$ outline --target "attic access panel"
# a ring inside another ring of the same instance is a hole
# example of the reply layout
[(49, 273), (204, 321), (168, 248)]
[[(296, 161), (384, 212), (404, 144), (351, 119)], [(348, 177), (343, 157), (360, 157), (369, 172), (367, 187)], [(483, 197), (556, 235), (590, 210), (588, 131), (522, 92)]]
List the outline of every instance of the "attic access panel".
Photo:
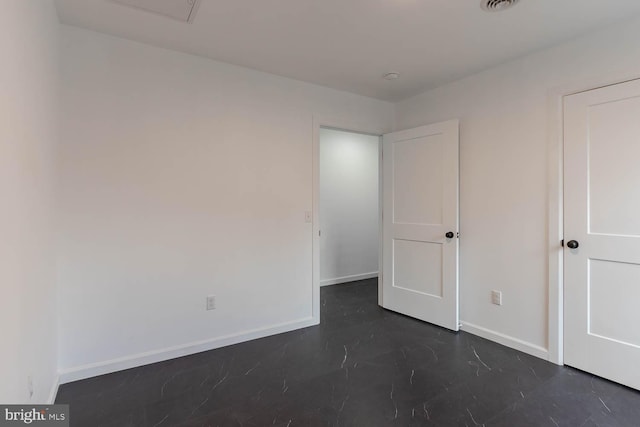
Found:
[(180, 21), (189, 23), (193, 22), (194, 17), (200, 2), (200, 0), (110, 0), (113, 2), (123, 5), (169, 17)]

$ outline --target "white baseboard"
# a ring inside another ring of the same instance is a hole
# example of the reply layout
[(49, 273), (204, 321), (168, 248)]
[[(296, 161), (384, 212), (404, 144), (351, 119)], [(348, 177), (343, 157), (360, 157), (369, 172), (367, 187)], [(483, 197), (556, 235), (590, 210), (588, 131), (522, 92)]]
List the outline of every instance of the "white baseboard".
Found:
[(507, 335), (481, 327), (467, 322), (461, 321), (461, 329), (467, 332), (495, 342), (545, 360), (549, 360), (549, 353), (547, 349), (536, 345)]
[(344, 283), (378, 277), (378, 272), (372, 272), (368, 273), (347, 276), (330, 279), (320, 280), (320, 286), (326, 286)]
[(293, 321), (251, 330), (229, 335), (185, 344), (127, 356), (119, 358), (62, 370), (59, 373), (59, 383), (63, 384), (110, 373), (193, 354), (268, 336), (286, 332), (319, 324), (317, 319), (311, 317)]
[(47, 403), (51, 405), (55, 403), (55, 401), (60, 383), (60, 377), (56, 374), (49, 396)]

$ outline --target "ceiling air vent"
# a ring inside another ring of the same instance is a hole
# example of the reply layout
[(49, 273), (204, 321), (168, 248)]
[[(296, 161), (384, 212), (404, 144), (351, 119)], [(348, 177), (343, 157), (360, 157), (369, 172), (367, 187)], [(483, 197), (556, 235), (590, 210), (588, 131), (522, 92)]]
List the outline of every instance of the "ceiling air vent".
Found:
[(200, 0), (110, 0), (119, 4), (158, 14), (175, 19), (180, 21), (189, 23), (193, 22)]
[(494, 12), (502, 11), (511, 7), (515, 5), (520, 0), (482, 0), (481, 6), (485, 11)]

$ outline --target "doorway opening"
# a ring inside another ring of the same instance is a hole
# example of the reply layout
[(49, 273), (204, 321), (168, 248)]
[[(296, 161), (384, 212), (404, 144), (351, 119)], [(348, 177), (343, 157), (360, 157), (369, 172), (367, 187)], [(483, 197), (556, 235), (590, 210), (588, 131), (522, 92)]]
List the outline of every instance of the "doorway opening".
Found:
[(379, 171), (380, 136), (328, 127), (320, 127), (318, 136), (319, 172), (318, 222), (319, 250), (319, 274), (320, 286), (338, 286), (365, 280), (376, 281), (379, 273), (380, 200)]
[[(330, 162), (321, 160), (321, 147), (325, 142), (325, 136), (364, 135), (371, 138), (369, 147), (377, 148), (377, 172), (374, 160), (370, 165), (369, 176), (377, 179), (377, 210), (373, 202), (368, 210), (360, 210), (363, 201), (356, 201), (356, 206), (348, 209), (348, 214), (338, 211), (337, 221), (348, 219), (342, 229), (342, 234), (356, 230), (364, 223), (365, 215), (373, 223), (377, 212), (377, 227), (370, 226), (366, 241), (374, 242), (360, 251), (375, 247), (374, 234), (376, 229), (378, 237), (377, 300), (381, 307), (456, 331), (459, 327), (458, 279), (458, 181), (459, 123), (456, 119), (410, 129), (388, 133), (375, 131), (375, 125), (369, 127), (344, 125), (314, 118), (313, 159), (313, 244), (312, 267), (312, 306), (314, 323), (320, 323), (320, 285), (342, 283), (375, 274), (373, 261), (366, 269), (354, 270), (345, 257), (356, 254), (357, 250), (344, 251), (344, 247), (327, 237), (336, 237), (327, 226), (322, 214), (327, 208), (321, 196), (321, 173)], [(340, 192), (350, 186), (345, 178), (362, 167), (351, 164), (341, 175), (335, 166), (327, 173), (336, 174), (333, 184)], [(353, 201), (362, 191), (357, 191), (338, 198), (338, 205)], [(345, 144), (335, 144), (340, 149), (335, 156), (342, 160), (350, 156)], [(372, 183), (368, 194), (375, 194), (375, 183)], [(363, 156), (353, 155), (354, 160)], [(375, 150), (371, 156), (375, 159)]]

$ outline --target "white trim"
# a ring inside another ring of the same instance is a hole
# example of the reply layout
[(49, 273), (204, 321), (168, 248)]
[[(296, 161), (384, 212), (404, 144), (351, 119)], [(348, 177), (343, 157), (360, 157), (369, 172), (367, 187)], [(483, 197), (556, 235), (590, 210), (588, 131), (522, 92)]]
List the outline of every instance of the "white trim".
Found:
[(57, 374), (54, 379), (54, 383), (52, 385), (51, 389), (47, 403), (51, 405), (55, 403), (55, 401), (60, 383), (60, 378)]
[(548, 286), (548, 343), (549, 361), (559, 365), (563, 365), (563, 283), (562, 279), (563, 271), (563, 250), (561, 243), (563, 236), (563, 130), (563, 102), (564, 92), (556, 89), (549, 92), (547, 101), (548, 127), (549, 131), (547, 145), (547, 191), (548, 195), (547, 208)]
[(520, 351), (545, 360), (549, 360), (549, 354), (548, 350), (542, 347), (513, 337), (494, 331), (463, 321), (461, 323), (461, 330), (465, 331), (472, 334)]
[(215, 338), (198, 341), (172, 347), (136, 354), (62, 370), (59, 373), (59, 382), (62, 384), (132, 368), (214, 349), (290, 331), (319, 324), (314, 318), (310, 317), (294, 321), (283, 323), (264, 328), (260, 328)]
[(378, 184), (379, 192), (378, 198), (379, 206), (379, 214), (378, 218), (379, 230), (378, 242), (379, 246), (378, 264), (379, 268), (378, 281), (378, 305), (383, 308), (383, 266), (384, 258), (383, 249), (384, 245), (383, 218), (384, 187), (383, 172), (383, 138), (382, 136), (379, 145), (379, 151), (378, 155), (379, 161), (378, 167), (379, 173), (379, 180)]
[[(365, 123), (348, 120), (337, 117), (326, 117), (314, 115), (312, 126), (313, 139), (312, 144), (312, 214), (313, 218), (312, 245), (312, 316), (319, 324), (320, 318), (320, 238), (319, 201), (320, 200), (319, 189), (320, 182), (319, 175), (319, 166), (320, 158), (319, 154), (320, 134), (320, 128), (324, 127), (381, 136), (387, 131), (376, 121)], [(382, 218), (382, 199), (381, 195), (382, 187), (380, 186), (379, 190), (380, 218)], [(379, 167), (379, 172), (381, 177), (381, 144), (379, 143), (380, 148)], [(379, 286), (379, 304), (382, 304), (381, 286)], [(379, 265), (379, 276), (382, 277), (383, 272), (382, 265)], [(382, 249), (382, 244), (379, 245), (379, 259), (381, 259)], [(379, 226), (382, 231), (382, 220)]]
[(320, 282), (320, 287), (339, 284), (351, 282), (373, 278), (378, 276), (378, 271), (375, 272), (352, 275), (335, 278), (322, 280)]

